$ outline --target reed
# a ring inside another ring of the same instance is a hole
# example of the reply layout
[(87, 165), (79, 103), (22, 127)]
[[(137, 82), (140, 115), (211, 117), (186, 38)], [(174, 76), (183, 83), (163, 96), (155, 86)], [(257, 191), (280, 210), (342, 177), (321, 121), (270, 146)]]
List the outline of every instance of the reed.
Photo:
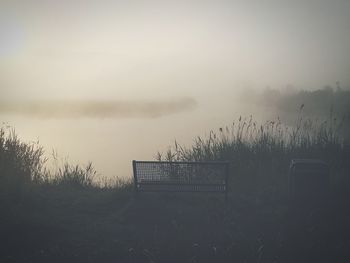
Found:
[(46, 166), (48, 159), (45, 155), (44, 149), (40, 145), (38, 141), (34, 142), (24, 142), (20, 140), (13, 128), (9, 127), (0, 127), (0, 196), (2, 200), (20, 200), (23, 192), (30, 187), (43, 185), (86, 188), (90, 187), (102, 187), (94, 180), (96, 177), (96, 171), (90, 162), (84, 167), (80, 165), (72, 165), (67, 162), (63, 163), (54, 171), (50, 171)]
[(16, 134), (15, 130), (8, 127), (1, 127), (0, 130), (0, 194), (8, 198), (18, 200), (22, 193), (24, 187), (30, 183), (36, 181), (41, 177), (41, 173), (46, 160), (44, 156), (44, 151), (38, 142), (25, 143), (20, 140)]
[(176, 140), (166, 153), (158, 153), (156, 158), (160, 160), (175, 161), (230, 161), (231, 167), (230, 182), (235, 191), (260, 190), (262, 191), (276, 189), (281, 192), (286, 192), (287, 182), (286, 178), (290, 160), (294, 158), (308, 158), (321, 159), (329, 163), (332, 169), (332, 183), (340, 185), (346, 182), (350, 186), (346, 173), (349, 169), (349, 161), (350, 155), (349, 146), (340, 135), (341, 124), (335, 118), (321, 122), (309, 119), (305, 119), (300, 115), (293, 126), (284, 125), (279, 118), (259, 124), (252, 116), (245, 118), (241, 117), (229, 126), (220, 128), (216, 131), (210, 131), (209, 136), (195, 138), (193, 144), (188, 147), (182, 146)]

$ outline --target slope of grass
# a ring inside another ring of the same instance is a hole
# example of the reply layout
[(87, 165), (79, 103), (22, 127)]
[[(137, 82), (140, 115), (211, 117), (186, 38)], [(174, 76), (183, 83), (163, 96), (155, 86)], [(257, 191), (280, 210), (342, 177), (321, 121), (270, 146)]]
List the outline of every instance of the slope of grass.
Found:
[(249, 262), (348, 262), (350, 246), (348, 220), (350, 216), (349, 194), (335, 197), (324, 204), (324, 209), (289, 210), (285, 197), (287, 169), (291, 158), (319, 158), (331, 163), (333, 187), (345, 193), (349, 190), (349, 148), (337, 134), (336, 124), (319, 124), (299, 119), (295, 128), (283, 126), (278, 120), (259, 125), (250, 118), (241, 119), (230, 127), (219, 129), (217, 133), (211, 132), (208, 138), (198, 137), (191, 147), (186, 148), (176, 143), (166, 155), (159, 154), (157, 159), (175, 160), (227, 160), (231, 161), (230, 194), (226, 204), (222, 195), (208, 194), (145, 194), (136, 198), (132, 193), (132, 181), (122, 181), (99, 183), (95, 180), (96, 173), (91, 164), (84, 167), (65, 164), (50, 172), (46, 170), (43, 150), (38, 143), (28, 144), (21, 142), (13, 132), (7, 133), (3, 129), (0, 134), (1, 191), (0, 200), (0, 262)]

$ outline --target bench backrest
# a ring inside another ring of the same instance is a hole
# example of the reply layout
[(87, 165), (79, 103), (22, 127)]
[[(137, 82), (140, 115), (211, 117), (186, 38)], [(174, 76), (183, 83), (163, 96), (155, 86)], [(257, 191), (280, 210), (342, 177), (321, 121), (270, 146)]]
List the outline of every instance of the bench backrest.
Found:
[(229, 169), (229, 162), (177, 162), (155, 161), (133, 161), (133, 168), (135, 188), (136, 191), (155, 191), (198, 192), (208, 191), (209, 192), (227, 192), (227, 185)]

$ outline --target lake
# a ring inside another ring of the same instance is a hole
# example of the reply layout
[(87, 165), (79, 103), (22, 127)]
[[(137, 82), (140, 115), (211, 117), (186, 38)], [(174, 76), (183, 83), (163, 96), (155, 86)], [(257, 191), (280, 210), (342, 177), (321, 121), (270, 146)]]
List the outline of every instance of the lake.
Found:
[(0, 115), (0, 121), (4, 122), (14, 128), (20, 139), (26, 142), (39, 141), (44, 148), (46, 155), (49, 159), (48, 166), (52, 168), (58, 163), (53, 162), (52, 154), (53, 150), (59, 155), (58, 165), (65, 160), (72, 164), (80, 164), (85, 165), (91, 160), (99, 176), (111, 178), (117, 177), (127, 178), (132, 175), (131, 160), (153, 160), (158, 152), (164, 152), (177, 140), (181, 145), (189, 146), (197, 136), (207, 136), (211, 130), (217, 131), (221, 127), (230, 126), (240, 115), (247, 116), (251, 114), (256, 118), (261, 120), (268, 115), (269, 109), (263, 108), (258, 109), (255, 105), (242, 103), (230, 97), (213, 96), (209, 97), (204, 96), (196, 101), (196, 107), (189, 111), (171, 114), (157, 118), (134, 117), (130, 118), (84, 118), (64, 119), (26, 117), (13, 115)]

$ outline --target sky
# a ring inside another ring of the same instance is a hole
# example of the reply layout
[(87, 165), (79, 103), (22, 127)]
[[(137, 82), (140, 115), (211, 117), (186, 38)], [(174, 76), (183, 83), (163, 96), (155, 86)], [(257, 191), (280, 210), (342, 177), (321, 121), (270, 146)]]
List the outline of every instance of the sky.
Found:
[[(93, 141), (97, 152), (104, 145), (111, 155), (114, 151), (110, 145), (95, 139), (107, 129), (110, 134), (104, 134), (109, 142), (113, 137), (124, 138), (115, 146), (125, 152), (128, 147), (148, 149), (139, 158), (152, 158), (151, 153), (174, 138), (181, 138), (189, 144), (192, 138), (234, 118), (239, 110), (232, 102), (237, 91), (247, 88), (261, 89), (266, 87), (283, 88), (289, 85), (304, 89), (314, 89), (340, 82), (342, 86), (350, 86), (350, 0), (244, 1), (197, 1), (193, 0), (183, 1), (101, 1), (0, 0), (0, 117), (15, 126), (25, 138), (39, 137), (49, 148), (60, 148), (64, 152), (70, 152), (74, 160), (86, 161), (86, 151), (79, 150), (86, 140)], [(139, 135), (133, 134), (132, 129), (139, 131), (149, 139), (135, 144)], [(112, 159), (101, 161), (101, 167), (113, 166)], [(125, 155), (124, 162), (138, 154), (134, 150)], [(92, 159), (98, 159), (98, 154), (91, 150)], [(101, 168), (111, 173), (115, 170)], [(91, 127), (91, 131), (86, 132), (87, 127)]]

